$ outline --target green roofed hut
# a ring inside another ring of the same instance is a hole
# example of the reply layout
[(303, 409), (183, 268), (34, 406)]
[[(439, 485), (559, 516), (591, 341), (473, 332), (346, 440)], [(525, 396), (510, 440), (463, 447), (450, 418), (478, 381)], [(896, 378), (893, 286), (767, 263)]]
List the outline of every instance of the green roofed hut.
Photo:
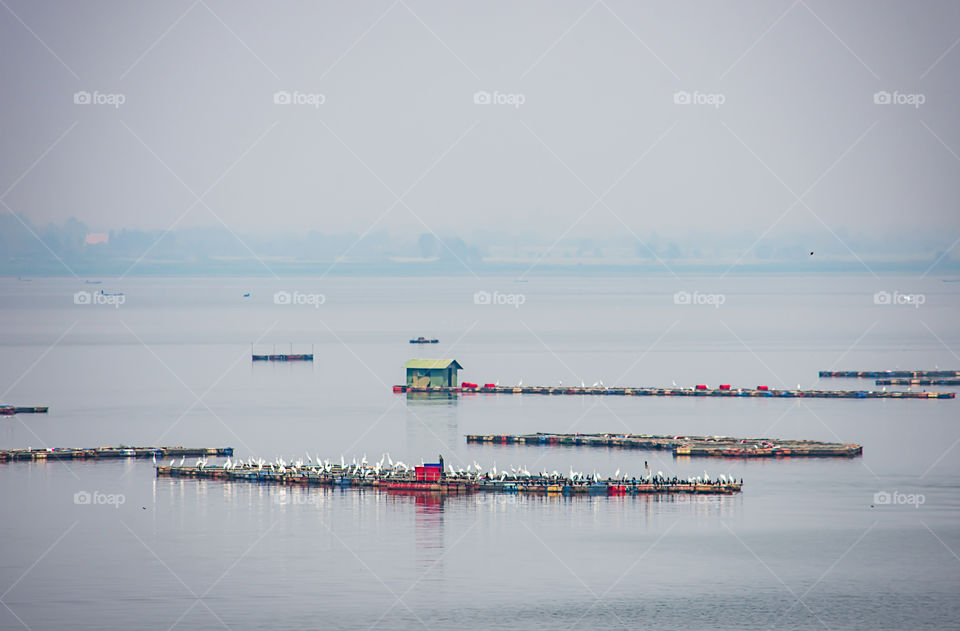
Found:
[(458, 387), (458, 372), (463, 367), (454, 359), (411, 359), (406, 364), (406, 387), (416, 387), (420, 388), (431, 387)]

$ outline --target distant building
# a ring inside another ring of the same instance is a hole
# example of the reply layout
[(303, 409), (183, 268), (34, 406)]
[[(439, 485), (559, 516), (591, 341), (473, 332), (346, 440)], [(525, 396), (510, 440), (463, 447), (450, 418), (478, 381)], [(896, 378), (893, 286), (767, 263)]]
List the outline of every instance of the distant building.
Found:
[(463, 367), (454, 359), (411, 359), (406, 364), (406, 386), (411, 387), (458, 387), (458, 371)]

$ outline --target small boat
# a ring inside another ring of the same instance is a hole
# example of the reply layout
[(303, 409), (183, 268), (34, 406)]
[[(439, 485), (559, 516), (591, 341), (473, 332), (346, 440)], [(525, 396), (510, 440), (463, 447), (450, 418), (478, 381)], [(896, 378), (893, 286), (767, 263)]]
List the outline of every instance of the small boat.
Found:
[(251, 296), (250, 292), (247, 292), (243, 294), (243, 297), (249, 297)]
[(119, 291), (114, 291), (106, 292), (105, 290), (101, 289), (100, 294), (104, 296), (124, 296), (124, 293)]
[(417, 338), (409, 340), (411, 344), (429, 344), (438, 343), (438, 339), (429, 339), (421, 336)]
[(85, 284), (97, 285), (102, 284), (102, 281), (96, 280), (85, 280)]

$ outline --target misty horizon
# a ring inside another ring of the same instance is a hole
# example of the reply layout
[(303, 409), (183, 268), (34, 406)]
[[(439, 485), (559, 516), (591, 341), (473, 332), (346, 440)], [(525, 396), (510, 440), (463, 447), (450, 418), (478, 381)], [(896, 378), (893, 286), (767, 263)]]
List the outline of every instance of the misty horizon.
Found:
[[(456, 9), (437, 3), (337, 6), (334, 20), (322, 4), (280, 11), (254, 4), (112, 7), (109, 11), (67, 5), (50, 14), (30, 2), (13, 2), (6, 8), (0, 39), (5, 141), (0, 163), (0, 196), (7, 220), (2, 227), (5, 244), (56, 234), (74, 217), (91, 232), (116, 235), (97, 257), (147, 262), (167, 244), (155, 242), (164, 232), (192, 245), (166, 248), (179, 260), (208, 256), (276, 257), (286, 248), (302, 259), (361, 261), (426, 258), (417, 241), (428, 233), (450, 257), (518, 265), (605, 261), (613, 265), (682, 264), (721, 269), (789, 262), (796, 270), (824, 260), (849, 269), (893, 268), (950, 272), (958, 266), (960, 131), (955, 115), (960, 57), (954, 48), (960, 8), (950, 2), (922, 6), (762, 4), (745, 13), (704, 3), (696, 8), (606, 4), (500, 5)], [(0, 274), (49, 273), (72, 255), (44, 241), (26, 260), (6, 260)], [(892, 39), (903, 23), (922, 18), (924, 32)], [(142, 243), (143, 251), (117, 253), (116, 240)]]
[(718, 274), (772, 272), (832, 272), (952, 274), (960, 271), (960, 262), (952, 256), (942, 237), (931, 235), (909, 239), (872, 239), (845, 233), (825, 242), (819, 234), (798, 234), (760, 240), (750, 232), (716, 238), (690, 231), (686, 236), (661, 236), (655, 231), (642, 236), (571, 237), (552, 242), (535, 234), (495, 234), (475, 231), (470, 235), (436, 236), (430, 232), (407, 236), (383, 229), (366, 233), (327, 233), (239, 235), (224, 227), (188, 228), (167, 231), (113, 230), (98, 233), (73, 217), (61, 225), (33, 226), (27, 217), (0, 216), (0, 246), (9, 255), (0, 265), (0, 274), (57, 276), (87, 274), (112, 276), (225, 274), (282, 275), (305, 273), (471, 274), (500, 272), (530, 274), (558, 272), (577, 273), (628, 271), (655, 273), (713, 272)]

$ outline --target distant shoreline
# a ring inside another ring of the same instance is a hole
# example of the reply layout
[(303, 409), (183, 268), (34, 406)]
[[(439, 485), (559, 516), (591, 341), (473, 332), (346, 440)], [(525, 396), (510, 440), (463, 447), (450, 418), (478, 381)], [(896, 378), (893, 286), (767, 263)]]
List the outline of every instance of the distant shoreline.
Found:
[(157, 277), (301, 277), (318, 275), (344, 277), (358, 276), (418, 277), (490, 275), (510, 275), (523, 279), (540, 276), (583, 276), (594, 277), (613, 276), (732, 275), (818, 275), (847, 274), (924, 275), (932, 277), (960, 276), (960, 262), (944, 259), (934, 265), (932, 261), (820, 261), (801, 264), (780, 263), (707, 263), (675, 262), (636, 264), (615, 264), (599, 262), (573, 264), (502, 262), (461, 263), (457, 261), (417, 262), (317, 262), (244, 260), (191, 262), (141, 262), (131, 268), (132, 262), (81, 263), (73, 262), (16, 266), (8, 264), (0, 267), (0, 277), (12, 278), (61, 277), (77, 276), (82, 278)]

